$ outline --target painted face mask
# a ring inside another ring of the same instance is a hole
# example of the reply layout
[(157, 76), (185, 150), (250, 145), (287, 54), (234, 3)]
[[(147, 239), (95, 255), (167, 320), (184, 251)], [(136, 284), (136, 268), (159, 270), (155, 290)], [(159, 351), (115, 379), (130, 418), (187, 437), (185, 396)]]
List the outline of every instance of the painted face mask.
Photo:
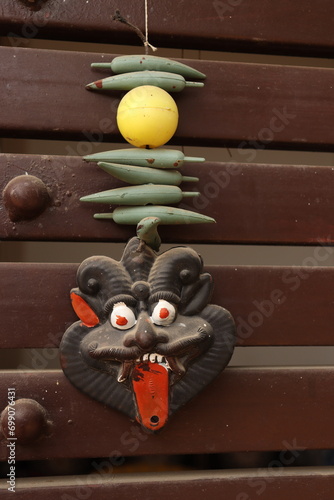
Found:
[(63, 337), (60, 347), (62, 367), (66, 376), (77, 388), (98, 401), (123, 412), (149, 430), (157, 431), (165, 425), (170, 415), (194, 396), (216, 377), (229, 361), (235, 344), (235, 327), (230, 312), (219, 306), (209, 304), (213, 287), (211, 275), (202, 272), (202, 258), (190, 247), (175, 247), (157, 256), (149, 246), (135, 237), (128, 242), (121, 260), (117, 261), (107, 257), (95, 256), (87, 259), (80, 265), (77, 275), (78, 288), (71, 291), (72, 304), (80, 320), (69, 327)]

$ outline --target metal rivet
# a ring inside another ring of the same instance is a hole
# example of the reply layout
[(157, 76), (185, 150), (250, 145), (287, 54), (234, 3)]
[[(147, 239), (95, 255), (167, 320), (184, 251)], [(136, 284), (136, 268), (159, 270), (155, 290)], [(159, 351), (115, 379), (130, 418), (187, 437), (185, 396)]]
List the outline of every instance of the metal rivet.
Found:
[[(52, 424), (48, 417), (46, 410), (37, 401), (30, 399), (18, 399), (15, 403), (15, 438), (17, 438), (17, 443), (21, 445), (25, 445), (33, 443), (42, 437), (50, 434)], [(6, 438), (10, 437), (8, 430), (8, 411), (10, 407), (8, 406), (2, 411), (0, 419), (1, 431)]]
[(22, 175), (14, 178), (7, 184), (3, 192), (3, 202), (6, 209), (7, 209), (10, 220), (14, 222), (31, 219), (35, 218), (43, 212), (50, 203), (50, 197), (47, 189), (43, 181), (36, 177), (31, 175)]

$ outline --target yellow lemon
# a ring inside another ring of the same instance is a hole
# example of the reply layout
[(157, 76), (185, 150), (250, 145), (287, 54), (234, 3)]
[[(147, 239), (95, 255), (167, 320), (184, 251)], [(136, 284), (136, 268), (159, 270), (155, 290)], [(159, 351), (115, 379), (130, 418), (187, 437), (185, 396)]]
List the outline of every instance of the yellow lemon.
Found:
[(158, 87), (145, 85), (134, 88), (125, 95), (120, 102), (117, 113), (117, 124), (120, 132), (126, 141), (135, 146), (141, 148), (156, 148), (163, 145), (171, 139), (175, 132), (178, 124), (178, 110), (174, 99), (165, 91)]

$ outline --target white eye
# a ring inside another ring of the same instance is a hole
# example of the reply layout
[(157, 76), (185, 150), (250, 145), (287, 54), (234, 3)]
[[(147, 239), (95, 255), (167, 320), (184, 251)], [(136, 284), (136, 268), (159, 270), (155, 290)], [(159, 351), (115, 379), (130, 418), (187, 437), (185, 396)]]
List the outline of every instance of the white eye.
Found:
[(136, 319), (134, 314), (132, 310), (124, 302), (120, 302), (115, 304), (110, 317), (111, 325), (115, 328), (122, 330), (126, 330), (134, 326)]
[(159, 300), (158, 304), (154, 307), (151, 318), (153, 322), (157, 325), (169, 325), (174, 321), (176, 313), (175, 307), (170, 303), (165, 300)]

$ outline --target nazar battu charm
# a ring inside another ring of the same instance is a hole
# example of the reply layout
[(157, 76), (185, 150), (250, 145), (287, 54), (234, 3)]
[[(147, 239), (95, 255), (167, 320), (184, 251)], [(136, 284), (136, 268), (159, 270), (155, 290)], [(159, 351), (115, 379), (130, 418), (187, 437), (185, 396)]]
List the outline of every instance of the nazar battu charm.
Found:
[[(117, 112), (117, 125), (124, 138), (136, 148), (102, 152), (84, 157), (87, 162), (97, 162), (99, 167), (115, 177), (132, 185), (128, 188), (119, 188), (81, 197), (81, 201), (98, 203), (141, 206), (148, 205), (154, 207), (143, 213), (144, 217), (152, 217), (160, 213), (162, 225), (173, 218), (177, 224), (186, 223), (213, 222), (212, 218), (198, 216), (188, 210), (186, 215), (170, 206), (167, 213), (162, 205), (179, 203), (184, 197), (196, 197), (200, 193), (174, 189), (184, 181), (196, 182), (198, 178), (181, 175), (176, 169), (181, 167), (184, 161), (204, 161), (204, 158), (189, 158), (179, 151), (160, 148), (174, 135), (178, 122), (178, 110), (175, 102), (167, 91), (181, 91), (187, 86), (203, 87), (203, 82), (187, 82), (185, 78), (205, 79), (204, 74), (180, 62), (154, 56), (117, 56), (109, 63), (92, 63), (92, 68), (108, 68), (117, 75), (98, 80), (87, 85), (87, 89), (104, 90), (108, 89), (131, 90), (121, 99)], [(140, 222), (131, 212), (121, 212), (116, 208), (112, 214), (94, 214), (96, 219), (112, 219), (116, 222), (131, 224)], [(145, 228), (139, 235), (144, 238)], [(165, 173), (163, 169), (172, 169)], [(158, 210), (155, 214), (151, 210)]]
[[(117, 74), (89, 84), (87, 89), (132, 89), (121, 99), (117, 112), (117, 125), (124, 138), (136, 148), (107, 151), (83, 157), (88, 162), (96, 162), (100, 168), (117, 178), (131, 184), (129, 188), (118, 188), (88, 195), (82, 197), (80, 201), (87, 202), (136, 206), (152, 205), (147, 211), (136, 210), (136, 215), (127, 210), (123, 211), (116, 208), (113, 213), (101, 214), (97, 213), (94, 217), (98, 219), (111, 219), (119, 223), (138, 224), (138, 213), (146, 217), (162, 216), (161, 224), (201, 223), (214, 222), (213, 218), (202, 216), (190, 211), (182, 211), (169, 206), (167, 212), (162, 205), (177, 204), (185, 197), (196, 197), (200, 194), (195, 191), (184, 191), (174, 188), (184, 182), (197, 182), (197, 177), (183, 176), (177, 171), (186, 161), (203, 162), (205, 158), (187, 157), (180, 151), (161, 148), (174, 134), (178, 123), (178, 110), (175, 102), (166, 90), (183, 90), (187, 83), (185, 78), (205, 79), (204, 74), (182, 63), (154, 56), (120, 56), (114, 58), (111, 63), (92, 63), (93, 68), (107, 68)], [(188, 82), (192, 86), (204, 86), (203, 82)], [(144, 238), (144, 229), (139, 236)]]
[(136, 84), (122, 99), (117, 115), (117, 123), (124, 138), (136, 147), (93, 154), (85, 157), (86, 162), (95, 162), (100, 169), (131, 185), (82, 196), (81, 202), (100, 203), (120, 205), (110, 213), (96, 213), (93, 218), (136, 226), (136, 235), (127, 243), (121, 261), (116, 261), (110, 257), (96, 256), (84, 260), (77, 271), (77, 287), (70, 292), (72, 305), (79, 319), (67, 329), (60, 344), (61, 362), (64, 373), (75, 387), (98, 401), (127, 415), (149, 431), (155, 432), (161, 430), (176, 411), (198, 393), (223, 370), (231, 358), (236, 340), (234, 321), (230, 313), (221, 306), (210, 304), (213, 287), (212, 276), (203, 271), (202, 257), (190, 247), (176, 247), (158, 255), (161, 241), (158, 231), (160, 225), (215, 223), (213, 218), (196, 212), (166, 205), (179, 203), (184, 197), (197, 197), (198, 191), (184, 191), (178, 186), (183, 182), (197, 182), (197, 177), (183, 176), (180, 171), (184, 162), (203, 162), (205, 158), (187, 157), (181, 151), (161, 148), (174, 133), (177, 125), (178, 113), (176, 104), (164, 87), (172, 72), (179, 91), (185, 87), (185, 78), (203, 79), (206, 75), (181, 63), (164, 58), (145, 56), (118, 56), (110, 63), (94, 63), (93, 68), (107, 68), (122, 76), (106, 78), (88, 85), (90, 89), (129, 88)]

